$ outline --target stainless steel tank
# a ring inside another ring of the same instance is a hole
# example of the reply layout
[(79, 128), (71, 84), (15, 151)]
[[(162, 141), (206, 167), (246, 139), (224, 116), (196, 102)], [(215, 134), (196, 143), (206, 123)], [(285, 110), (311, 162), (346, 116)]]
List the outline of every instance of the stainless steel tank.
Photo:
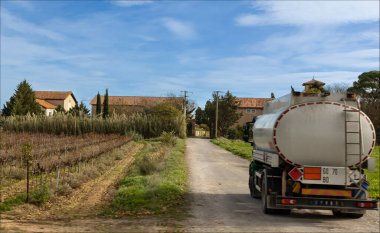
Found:
[[(351, 166), (360, 162), (360, 144), (357, 144), (361, 141), (362, 154), (361, 158), (363, 162), (371, 153), (375, 145), (375, 133), (373, 125), (369, 118), (361, 111), (357, 107), (357, 102), (353, 98), (347, 99), (346, 95), (338, 94), (326, 96), (319, 94), (301, 94), (298, 96), (291, 94), (267, 103), (264, 108), (264, 114), (258, 117), (254, 125), (253, 129), (255, 149), (277, 153), (287, 162), (295, 165), (324, 166), (333, 166), (338, 167)], [(361, 140), (359, 132), (359, 117), (361, 128)], [(345, 162), (345, 153), (349, 154)]]

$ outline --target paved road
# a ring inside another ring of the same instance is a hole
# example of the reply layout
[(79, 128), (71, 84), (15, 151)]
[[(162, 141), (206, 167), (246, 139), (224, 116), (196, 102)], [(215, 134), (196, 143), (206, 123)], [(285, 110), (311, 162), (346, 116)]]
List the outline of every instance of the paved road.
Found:
[(186, 231), (197, 232), (309, 232), (379, 232), (379, 211), (374, 211), (368, 212), (362, 219), (335, 218), (330, 211), (304, 210), (296, 210), (292, 211), (291, 215), (266, 215), (262, 213), (260, 200), (255, 200), (250, 197), (247, 184), (248, 180), (247, 174), (248, 170), (249, 162), (234, 155), (212, 144), (206, 139), (194, 139), (192, 138), (187, 140), (187, 158), (190, 170), (190, 187), (192, 203), (190, 212), (191, 216), (186, 224), (188, 226)]

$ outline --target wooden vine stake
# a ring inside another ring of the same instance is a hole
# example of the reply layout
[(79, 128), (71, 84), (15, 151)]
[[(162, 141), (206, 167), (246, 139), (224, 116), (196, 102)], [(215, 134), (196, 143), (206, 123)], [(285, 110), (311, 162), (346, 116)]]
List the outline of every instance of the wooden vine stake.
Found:
[(28, 143), (24, 143), (26, 144), (23, 144), (21, 149), (22, 151), (22, 155), (25, 168), (26, 166), (27, 176), (27, 183), (26, 187), (27, 189), (27, 193), (26, 202), (29, 202), (29, 173), (30, 167), (32, 160), (32, 155), (31, 150), (32, 152), (32, 145)]

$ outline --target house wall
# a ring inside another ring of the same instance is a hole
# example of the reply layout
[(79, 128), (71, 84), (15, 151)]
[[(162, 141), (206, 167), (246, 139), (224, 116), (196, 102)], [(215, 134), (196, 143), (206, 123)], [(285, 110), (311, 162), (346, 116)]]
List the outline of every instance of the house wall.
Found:
[(63, 106), (64, 106), (64, 100), (55, 100), (45, 99), (45, 101), (50, 103), (56, 106), (60, 105)]
[(63, 106), (65, 110), (65, 111), (69, 111), (72, 108), (76, 106), (76, 103), (73, 97), (71, 96), (73, 95), (69, 95), (64, 101), (64, 106)]
[(263, 113), (263, 109), (261, 108), (238, 108), (237, 111), (239, 114), (243, 114), (242, 115), (237, 122), (237, 123), (234, 124), (233, 127), (236, 127), (237, 125), (242, 126), (246, 123), (249, 122), (251, 122), (253, 117), (255, 116), (262, 115)]
[(45, 115), (48, 116), (53, 116), (55, 112), (55, 110), (53, 109), (45, 109)]
[(56, 106), (60, 105), (63, 106), (63, 107), (65, 111), (69, 111), (72, 108), (76, 106), (76, 103), (72, 95), (70, 95), (64, 100), (54, 100), (48, 99), (44, 100)]

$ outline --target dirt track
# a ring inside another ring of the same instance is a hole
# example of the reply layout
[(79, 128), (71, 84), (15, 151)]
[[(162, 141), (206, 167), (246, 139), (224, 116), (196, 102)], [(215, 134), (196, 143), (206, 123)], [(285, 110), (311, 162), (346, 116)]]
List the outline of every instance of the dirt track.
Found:
[(350, 219), (333, 217), (331, 211), (305, 210), (293, 210), (291, 215), (266, 215), (261, 212), (261, 201), (252, 199), (249, 194), (247, 173), (249, 164), (248, 161), (235, 156), (228, 152), (212, 144), (206, 139), (189, 139), (187, 143), (187, 156), (190, 169), (190, 187), (192, 202), (191, 213), (192, 217), (188, 219), (186, 231), (197, 232), (299, 232), (379, 232), (379, 211), (369, 211), (362, 219)]

